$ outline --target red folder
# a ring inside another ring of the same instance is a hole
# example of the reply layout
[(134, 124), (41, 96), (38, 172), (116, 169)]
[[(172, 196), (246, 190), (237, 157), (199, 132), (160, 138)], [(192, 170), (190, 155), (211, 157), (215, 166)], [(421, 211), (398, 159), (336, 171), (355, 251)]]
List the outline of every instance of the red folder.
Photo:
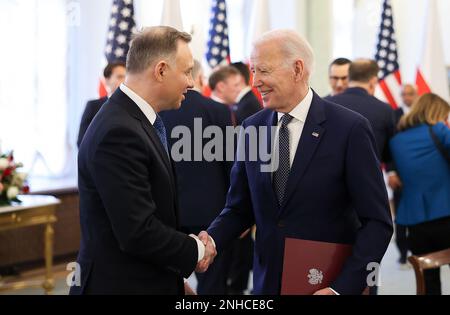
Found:
[(283, 268), (281, 292), (282, 295), (310, 295), (321, 289), (327, 288), (338, 276), (345, 262), (352, 252), (352, 246), (347, 244), (341, 244), (286, 238)]

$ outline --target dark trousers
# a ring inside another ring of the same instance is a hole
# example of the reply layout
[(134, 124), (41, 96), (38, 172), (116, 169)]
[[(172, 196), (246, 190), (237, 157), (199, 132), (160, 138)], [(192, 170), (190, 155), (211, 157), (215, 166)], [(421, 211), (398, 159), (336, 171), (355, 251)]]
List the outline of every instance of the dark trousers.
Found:
[(235, 240), (232, 245), (230, 249), (230, 265), (228, 275), (228, 283), (227, 288), (228, 294), (233, 295), (242, 295), (246, 289), (247, 291), (250, 272), (252, 268), (253, 262), (253, 240), (249, 232), (244, 238)]
[[(395, 237), (396, 245), (400, 254), (399, 262), (403, 264), (407, 262), (407, 255), (409, 248), (407, 239), (407, 235), (408, 231), (406, 226), (395, 224)], [(395, 210), (397, 210), (400, 202), (401, 194), (401, 190), (396, 190), (393, 197)]]
[[(411, 250), (414, 255), (422, 255), (450, 248), (450, 217), (446, 217), (438, 220), (431, 221), (408, 227), (409, 233), (408, 239)], [(440, 295), (441, 293), (440, 268), (424, 271), (426, 295)]]

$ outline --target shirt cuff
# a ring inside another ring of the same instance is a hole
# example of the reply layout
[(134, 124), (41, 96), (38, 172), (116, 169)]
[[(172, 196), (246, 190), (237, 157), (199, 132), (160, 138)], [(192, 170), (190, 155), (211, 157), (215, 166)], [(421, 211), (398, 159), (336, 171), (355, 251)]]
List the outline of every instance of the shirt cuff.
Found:
[(389, 176), (396, 176), (397, 174), (397, 172), (395, 171), (390, 171), (386, 174)]
[(339, 293), (330, 287), (329, 289), (336, 295), (341, 295)]
[(189, 235), (196, 240), (198, 248), (198, 258), (197, 262), (199, 262), (204, 258), (205, 252), (205, 247), (201, 240), (196, 236), (194, 235)]

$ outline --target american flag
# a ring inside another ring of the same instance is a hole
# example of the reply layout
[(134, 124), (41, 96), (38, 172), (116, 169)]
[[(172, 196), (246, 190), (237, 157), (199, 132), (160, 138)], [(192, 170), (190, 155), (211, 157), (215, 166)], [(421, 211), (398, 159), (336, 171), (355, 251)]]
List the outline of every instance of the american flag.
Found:
[(213, 0), (212, 4), (210, 26), (207, 48), (206, 58), (210, 67), (213, 68), (217, 67), (218, 65), (227, 64), (230, 62), (230, 54), (229, 45), (228, 30), (226, 8), (226, 4), (225, 0)]
[[(107, 63), (111, 63), (117, 61), (125, 62), (129, 47), (132, 35), (136, 30), (136, 26), (134, 18), (134, 11), (133, 0), (114, 0), (112, 5), (107, 36), (107, 42), (104, 51)], [(100, 79), (99, 92), (100, 97), (105, 97), (107, 93), (104, 81)]]
[(132, 34), (136, 31), (136, 25), (134, 19), (134, 13), (133, 0), (114, 0), (111, 10), (111, 14), (109, 24), (109, 28), (107, 38), (107, 43), (105, 49), (105, 56), (108, 62), (119, 61), (125, 62), (127, 53), (128, 52)]
[(375, 58), (380, 68), (379, 79), (380, 77), (379, 87), (376, 92), (377, 97), (389, 103), (394, 108), (398, 108), (402, 102), (400, 97), (401, 93), (401, 80), (400, 69), (398, 61), (397, 44), (395, 36), (393, 16), (391, 2), (390, 0), (384, 0), (382, 11), (382, 15), (379, 35), (378, 37), (377, 52)]

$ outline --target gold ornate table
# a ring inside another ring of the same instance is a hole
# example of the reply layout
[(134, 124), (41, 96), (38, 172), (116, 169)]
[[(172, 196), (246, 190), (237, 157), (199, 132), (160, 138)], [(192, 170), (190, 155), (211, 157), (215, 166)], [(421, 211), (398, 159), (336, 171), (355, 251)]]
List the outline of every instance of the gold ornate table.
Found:
[(46, 294), (50, 294), (54, 287), (54, 282), (52, 269), (53, 261), (53, 239), (54, 235), (53, 224), (57, 221), (56, 212), (56, 207), (60, 204), (60, 200), (51, 196), (29, 195), (22, 195), (18, 197), (23, 203), (15, 203), (10, 206), (6, 206), (0, 207), (0, 231), (3, 231), (31, 226), (40, 225), (45, 225), (44, 238), (45, 276), (44, 281), (23, 281), (5, 284), (0, 280), (0, 290), (21, 289), (19, 288), (42, 286)]

